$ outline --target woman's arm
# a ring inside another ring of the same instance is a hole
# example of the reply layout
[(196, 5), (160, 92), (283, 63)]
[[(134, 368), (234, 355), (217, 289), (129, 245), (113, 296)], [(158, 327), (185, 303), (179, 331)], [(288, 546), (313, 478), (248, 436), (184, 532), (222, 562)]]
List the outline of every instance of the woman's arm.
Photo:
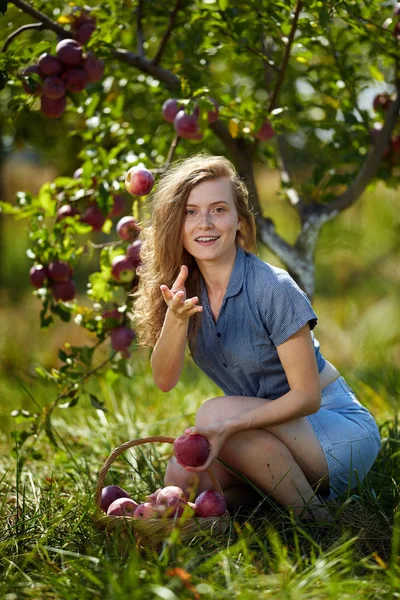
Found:
[(188, 320), (177, 319), (174, 315), (172, 311), (168, 308), (161, 333), (151, 355), (151, 364), (153, 377), (156, 384), (162, 391), (167, 392), (174, 388), (180, 378), (184, 363), (184, 359), (188, 327)]
[[(317, 412), (321, 403), (321, 393), (319, 375), (309, 327), (307, 324), (277, 348), (279, 356), (285, 371), (291, 390), (276, 400), (267, 400), (256, 408), (243, 411), (237, 414), (217, 421), (205, 427), (192, 427), (185, 430), (186, 434), (199, 434), (207, 437), (211, 445), (210, 455), (205, 464), (199, 467), (186, 467), (191, 471), (204, 471), (218, 455), (225, 441), (236, 432), (248, 429), (258, 429), (281, 424)], [(241, 403), (245, 406), (247, 397), (240, 396)]]
[(184, 283), (188, 275), (188, 268), (183, 265), (178, 276), (171, 289), (164, 285), (160, 286), (161, 292), (168, 307), (161, 332), (152, 353), (151, 360), (152, 373), (155, 383), (162, 391), (167, 392), (174, 388), (180, 378), (184, 363), (185, 350), (188, 330), (189, 318), (197, 312), (202, 312), (202, 307), (197, 305), (198, 301), (197, 296), (186, 300), (186, 292)]

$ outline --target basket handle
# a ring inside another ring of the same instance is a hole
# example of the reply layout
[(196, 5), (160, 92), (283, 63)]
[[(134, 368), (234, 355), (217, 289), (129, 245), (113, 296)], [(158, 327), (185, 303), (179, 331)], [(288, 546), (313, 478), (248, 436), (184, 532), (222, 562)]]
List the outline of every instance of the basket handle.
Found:
[[(149, 436), (151, 437), (140, 438), (127, 441), (114, 449), (104, 463), (99, 473), (96, 489), (95, 498), (95, 503), (98, 508), (101, 509), (101, 494), (105, 479), (111, 465), (116, 458), (127, 449), (139, 445), (151, 442), (157, 442), (174, 444), (175, 439), (167, 436)], [(211, 480), (215, 490), (220, 494), (223, 495), (222, 489), (210, 466), (206, 470)]]

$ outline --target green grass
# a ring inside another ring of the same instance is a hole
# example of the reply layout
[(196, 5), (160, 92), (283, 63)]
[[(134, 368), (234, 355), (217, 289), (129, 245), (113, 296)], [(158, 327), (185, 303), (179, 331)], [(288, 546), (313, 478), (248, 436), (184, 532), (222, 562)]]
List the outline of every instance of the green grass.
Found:
[[(359, 489), (329, 505), (334, 522), (323, 525), (302, 525), (295, 521), (289, 512), (260, 497), (260, 505), (252, 510), (235, 512), (226, 535), (216, 539), (207, 534), (196, 534), (190, 543), (182, 544), (177, 531), (156, 550), (140, 549), (133, 543), (122, 542), (116, 534), (107, 536), (96, 528), (93, 498), (99, 470), (112, 448), (129, 439), (162, 434), (175, 437), (192, 421), (197, 407), (204, 398), (214, 396), (219, 391), (188, 363), (182, 382), (167, 397), (151, 383), (148, 362), (143, 356), (135, 365), (135, 378), (118, 380), (112, 387), (103, 384), (103, 397), (109, 410), (105, 413), (84, 406), (55, 412), (54, 426), (58, 448), (52, 447), (45, 436), (30, 438), (10, 455), (10, 436), (3, 435), (0, 479), (0, 598), (108, 599), (155, 598), (223, 598), (227, 596), (243, 598), (347, 598), (355, 595), (370, 598), (396, 597), (400, 588), (400, 486), (400, 435), (395, 414), (385, 423), (381, 423), (382, 450), (374, 467)], [(105, 483), (120, 484), (140, 500), (159, 485), (171, 447), (167, 444), (150, 444), (128, 451), (113, 463)], [(45, 400), (38, 387), (36, 400), (39, 405)]]
[[(99, 469), (112, 449), (128, 439), (162, 434), (175, 437), (193, 422), (197, 407), (206, 399), (220, 394), (219, 390), (188, 361), (180, 384), (166, 395), (156, 389), (151, 377), (146, 351), (132, 357), (129, 376), (90, 383), (87, 389), (104, 400), (108, 412), (96, 411), (83, 396), (75, 409), (56, 409), (53, 424), (58, 447), (53, 447), (45, 436), (29, 437), (21, 447), (15, 448), (12, 435), (29, 425), (27, 417), (11, 418), (13, 408), (32, 412), (54, 400), (55, 391), (38, 379), (33, 368), (40, 364), (49, 370), (57, 364), (57, 350), (66, 341), (78, 346), (88, 338), (75, 324), (59, 324), (45, 333), (38, 326), (39, 304), (26, 287), (24, 296), (19, 291), (27, 272), (24, 224), (6, 223), (10, 252), (4, 259), (9, 290), (10, 306), (0, 309), (0, 599), (158, 599), (283, 599), (400, 598), (400, 436), (399, 429), (400, 367), (400, 252), (398, 240), (399, 193), (381, 187), (324, 228), (317, 252), (315, 308), (320, 320), (316, 333), (324, 355), (335, 364), (379, 423), (383, 445), (374, 467), (360, 487), (329, 506), (334, 521), (325, 525), (301, 525), (267, 498), (261, 498), (257, 509), (233, 513), (228, 532), (218, 540), (200, 533), (189, 543), (181, 543), (178, 530), (157, 550), (141, 549), (114, 536), (107, 537), (95, 526), (93, 501)], [(112, 464), (106, 483), (119, 484), (140, 500), (159, 485), (171, 449), (168, 445), (149, 445), (127, 452)], [(274, 218), (279, 232), (292, 243), (299, 226), (291, 208), (283, 208), (273, 195), (265, 199), (265, 214)], [(280, 266), (275, 256), (262, 248), (262, 258)]]

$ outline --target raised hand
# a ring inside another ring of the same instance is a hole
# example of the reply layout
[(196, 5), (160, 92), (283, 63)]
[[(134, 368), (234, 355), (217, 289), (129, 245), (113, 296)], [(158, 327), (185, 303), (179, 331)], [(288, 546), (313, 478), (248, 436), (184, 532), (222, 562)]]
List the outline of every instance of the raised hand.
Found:
[(188, 269), (186, 265), (182, 265), (178, 276), (170, 289), (165, 285), (161, 285), (160, 289), (164, 299), (169, 309), (174, 315), (178, 319), (186, 320), (198, 312), (202, 312), (202, 306), (198, 305), (199, 299), (197, 296), (187, 299), (186, 294), (185, 284), (188, 274)]

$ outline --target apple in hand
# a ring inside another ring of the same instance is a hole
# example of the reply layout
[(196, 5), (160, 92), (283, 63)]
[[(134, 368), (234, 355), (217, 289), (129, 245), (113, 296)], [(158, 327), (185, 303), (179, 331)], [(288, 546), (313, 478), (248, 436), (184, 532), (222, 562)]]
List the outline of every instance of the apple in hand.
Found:
[(220, 494), (214, 490), (210, 489), (203, 492), (197, 497), (195, 501), (195, 505), (196, 515), (203, 517), (211, 517), (213, 516), (218, 517), (224, 514), (226, 510), (226, 503), (224, 497)]
[(133, 500), (127, 497), (120, 497), (113, 502), (109, 507), (107, 511), (107, 515), (111, 516), (115, 516), (134, 517), (135, 510), (137, 509), (137, 503)]
[(190, 466), (191, 467), (199, 467), (205, 463), (210, 453), (210, 444), (206, 437), (198, 434), (188, 435), (184, 434), (176, 439), (174, 442), (173, 447), (174, 454), (178, 463), (184, 467)]
[(132, 195), (141, 196), (146, 195), (150, 193), (153, 187), (154, 183), (154, 176), (149, 170), (144, 167), (138, 166), (134, 166), (129, 169), (126, 175), (125, 180), (125, 185), (128, 192)]
[(104, 512), (106, 512), (111, 504), (116, 500), (120, 498), (129, 498), (129, 494), (125, 490), (118, 486), (114, 485), (110, 485), (102, 489), (101, 496), (101, 507)]

